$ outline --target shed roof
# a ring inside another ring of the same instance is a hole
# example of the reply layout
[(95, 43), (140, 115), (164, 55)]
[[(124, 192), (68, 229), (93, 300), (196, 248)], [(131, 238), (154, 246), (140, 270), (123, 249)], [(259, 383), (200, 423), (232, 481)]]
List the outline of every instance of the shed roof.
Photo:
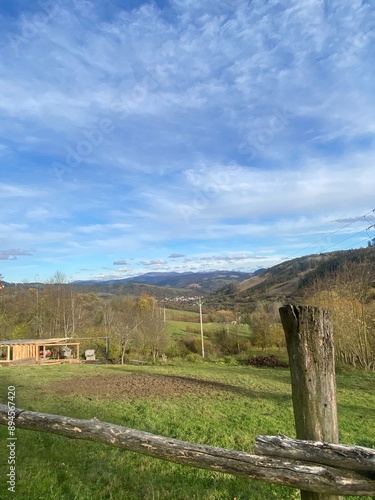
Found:
[(26, 339), (6, 340), (0, 341), (0, 346), (25, 345), (39, 345), (41, 346), (46, 345), (50, 346), (55, 345), (79, 344), (76, 342), (72, 342), (72, 339), (68, 338), (51, 338), (47, 339)]

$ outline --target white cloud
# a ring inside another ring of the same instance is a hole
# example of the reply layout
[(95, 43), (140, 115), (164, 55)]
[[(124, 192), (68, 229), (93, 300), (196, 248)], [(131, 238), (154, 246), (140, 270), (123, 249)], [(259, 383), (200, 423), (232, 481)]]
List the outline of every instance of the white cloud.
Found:
[(68, 275), (83, 267), (78, 260), (90, 260), (90, 270), (115, 262), (118, 255), (144, 263), (137, 266), (163, 268), (178, 248), (182, 255), (213, 255), (210, 246), (219, 248), (216, 260), (185, 262), (186, 266), (246, 264), (240, 255), (263, 255), (264, 249), (279, 256), (310, 244), (338, 226), (328, 221), (359, 217), (373, 208), (372, 175), (374, 158), (375, 106), (373, 98), (373, 77), (374, 5), (359, 0), (336, 2), (296, 1), (285, 4), (275, 0), (250, 2), (246, 0), (203, 2), (196, 0), (171, 0), (161, 9), (153, 2), (133, 2), (131, 9), (115, 3), (62, 0), (47, 8), (37, 3), (13, 18), (7, 16), (5, 3), (2, 7), (3, 49), (0, 55), (0, 119), (2, 180), (0, 184), (2, 232), (0, 244), (15, 248), (29, 246), (37, 250), (30, 258), (57, 263), (60, 256), (71, 256)]
[(138, 263), (144, 266), (158, 266), (167, 264), (167, 261), (166, 261), (162, 259), (153, 259), (155, 260), (146, 261), (148, 260), (142, 260)]
[(127, 265), (127, 261), (124, 259), (120, 259), (115, 261), (112, 263), (115, 265)]
[(33, 250), (10, 249), (5, 249), (7, 250), (0, 250), (0, 260), (16, 260), (21, 256), (31, 256), (33, 251)]
[(23, 198), (36, 197), (40, 195), (36, 190), (27, 186), (23, 186), (12, 184), (0, 183), (0, 199), (7, 198)]

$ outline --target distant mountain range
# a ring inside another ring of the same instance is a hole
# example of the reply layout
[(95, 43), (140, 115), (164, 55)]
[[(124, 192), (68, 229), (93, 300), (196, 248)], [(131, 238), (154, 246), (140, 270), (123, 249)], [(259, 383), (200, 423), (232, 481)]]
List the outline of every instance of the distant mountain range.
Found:
[(211, 299), (215, 303), (219, 301), (229, 306), (235, 303), (246, 303), (260, 300), (267, 301), (297, 301), (302, 298), (305, 289), (313, 280), (333, 271), (346, 262), (360, 265), (364, 264), (368, 265), (369, 272), (373, 273), (375, 282), (375, 246), (364, 248), (309, 255), (285, 261), (267, 269), (260, 269), (251, 273), (232, 271), (189, 272), (182, 273), (172, 272), (151, 272), (138, 276), (119, 280), (74, 282), (74, 284), (89, 286), (96, 292), (103, 291), (107, 288), (111, 288), (111, 293), (116, 293), (132, 288), (133, 292), (127, 293), (137, 293), (143, 288), (156, 296), (160, 297), (165, 293), (172, 297), (182, 293), (193, 295), (212, 295), (206, 298), (206, 305)]
[[(162, 301), (166, 299), (185, 299), (205, 295), (205, 301), (206, 307), (210, 304), (224, 308), (243, 307), (258, 301), (273, 302), (297, 302), (303, 298), (305, 288), (313, 281), (333, 271), (346, 262), (362, 265), (366, 265), (374, 280), (374, 295), (375, 293), (375, 246), (365, 248), (310, 255), (286, 261), (267, 269), (260, 269), (252, 273), (233, 271), (186, 272), (182, 273), (174, 272), (152, 272), (128, 278), (99, 281), (95, 280), (76, 281), (65, 286), (73, 285), (76, 290), (82, 293), (94, 293), (101, 297), (110, 297), (123, 294), (138, 296), (143, 293), (151, 295)], [(25, 283), (18, 286), (43, 288), (44, 284), (40, 283)], [(15, 285), (4, 282), (5, 287)]]
[(102, 287), (132, 284), (138, 284), (149, 285), (155, 287), (172, 288), (182, 290), (195, 291), (200, 294), (207, 294), (215, 291), (230, 283), (240, 283), (255, 275), (255, 273), (251, 273), (232, 271), (212, 271), (208, 272), (186, 272), (182, 273), (174, 272), (151, 272), (141, 275), (124, 279), (97, 281), (92, 280), (78, 281), (73, 282), (74, 285), (83, 286), (94, 286), (98, 289)]

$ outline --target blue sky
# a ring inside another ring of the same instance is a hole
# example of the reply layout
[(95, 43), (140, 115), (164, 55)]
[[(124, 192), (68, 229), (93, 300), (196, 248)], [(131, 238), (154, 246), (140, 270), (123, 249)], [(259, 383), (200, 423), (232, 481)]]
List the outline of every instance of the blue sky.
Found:
[(251, 271), (307, 254), (365, 246), (370, 237), (375, 237), (374, 225), (375, 91), (374, 75), (375, 3), (363, 0), (243, 0), (203, 2), (199, 0), (118, 1), (84, 0), (1, 0), (0, 9), (1, 34), (0, 39), (0, 271), (7, 281), (45, 281), (59, 269), (71, 280), (121, 278), (152, 271), (195, 271), (221, 269)]

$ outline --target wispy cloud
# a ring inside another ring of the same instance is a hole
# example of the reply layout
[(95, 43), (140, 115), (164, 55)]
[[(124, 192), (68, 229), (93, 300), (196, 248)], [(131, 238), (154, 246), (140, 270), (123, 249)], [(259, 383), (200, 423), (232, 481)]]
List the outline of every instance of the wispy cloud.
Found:
[(10, 184), (0, 183), (0, 196), (2, 199), (11, 198), (23, 198), (36, 197), (40, 194), (35, 190), (27, 186), (22, 186), (14, 184)]
[(46, 278), (62, 266), (69, 276), (84, 277), (106, 266), (117, 265), (116, 275), (155, 268), (186, 270), (190, 266), (257, 266), (253, 256), (264, 256), (264, 264), (304, 248), (323, 252), (325, 244), (310, 245), (327, 233), (331, 244), (340, 242), (341, 230), (354, 237), (345, 244), (358, 245), (367, 235), (365, 228), (357, 238), (360, 222), (344, 228), (346, 223), (374, 209), (372, 184), (375, 140), (373, 85), (374, 5), (360, 0), (333, 2), (226, 1), (170, 0), (165, 2), (137, 1), (127, 3), (75, 0), (42, 1), (23, 8), (21, 2), (1, 3), (0, 106), (1, 219), (0, 244), (4, 248), (35, 248), (35, 253), (9, 256), (2, 272), (22, 281), (24, 271), (11, 266), (14, 256), (40, 268), (39, 274)]
[(21, 256), (28, 256), (32, 255), (32, 250), (11, 249), (6, 249), (8, 250), (0, 250), (0, 260), (16, 260)]
[(140, 264), (143, 266), (159, 266), (167, 264), (167, 262), (163, 259), (153, 259), (155, 260), (146, 261), (148, 260), (143, 260), (139, 261), (139, 265)]
[(115, 265), (127, 265), (127, 261), (124, 259), (120, 259), (115, 261), (112, 263)]

